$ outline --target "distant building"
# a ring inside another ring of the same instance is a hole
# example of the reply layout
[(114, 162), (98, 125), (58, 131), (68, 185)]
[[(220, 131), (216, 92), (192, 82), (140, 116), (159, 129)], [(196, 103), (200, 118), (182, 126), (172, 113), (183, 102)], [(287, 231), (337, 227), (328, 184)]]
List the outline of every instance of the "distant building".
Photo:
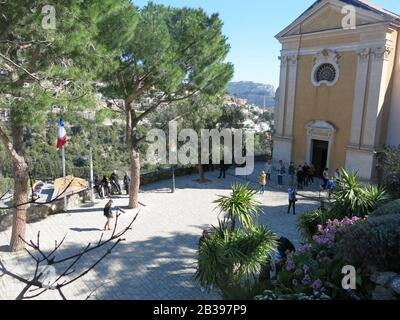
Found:
[[(370, 180), (377, 177), (376, 163), (378, 154), (385, 145), (400, 146), (400, 16), (360, 0), (319, 0), (276, 36), (282, 45), (280, 82), (275, 115), (274, 160), (295, 161), (298, 165), (306, 161), (315, 165), (320, 173), (326, 165), (332, 173), (338, 167), (344, 167), (351, 171), (357, 171), (362, 178)], [(345, 5), (351, 5), (356, 11), (356, 27), (352, 29), (345, 29), (343, 23), (345, 16), (342, 12)]]

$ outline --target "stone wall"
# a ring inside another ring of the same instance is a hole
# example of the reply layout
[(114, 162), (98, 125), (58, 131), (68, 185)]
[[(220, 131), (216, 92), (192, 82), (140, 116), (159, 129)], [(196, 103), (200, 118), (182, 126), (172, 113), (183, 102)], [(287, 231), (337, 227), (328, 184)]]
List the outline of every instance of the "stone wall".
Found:
[[(27, 210), (27, 215), (26, 219), (27, 223), (33, 223), (44, 219), (48, 216), (54, 214), (58, 214), (64, 212), (64, 200), (60, 199), (52, 203), (44, 205), (34, 204), (29, 206)], [(90, 193), (86, 190), (76, 194), (67, 197), (67, 204), (70, 209), (78, 207), (83, 203), (90, 200), (89, 194)], [(0, 215), (0, 231), (4, 231), (12, 226), (13, 210), (4, 210), (4, 213)]]

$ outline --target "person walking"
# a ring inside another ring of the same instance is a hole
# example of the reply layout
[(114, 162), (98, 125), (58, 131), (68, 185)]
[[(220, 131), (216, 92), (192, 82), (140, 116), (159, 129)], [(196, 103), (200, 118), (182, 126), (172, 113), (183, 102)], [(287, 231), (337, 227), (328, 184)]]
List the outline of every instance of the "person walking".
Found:
[(327, 182), (326, 188), (328, 195), (328, 199), (330, 199), (334, 188), (334, 178), (333, 176), (329, 178)]
[(288, 192), (288, 199), (289, 201), (288, 212), (286, 213), (290, 214), (290, 211), (292, 207), (293, 209), (293, 215), (296, 215), (296, 209), (297, 195), (296, 197), (297, 193), (295, 187), (289, 187)]
[(323, 190), (326, 190), (327, 186), (327, 183), (329, 179), (329, 169), (327, 168), (325, 168), (323, 172), (322, 179), (323, 177), (323, 185), (321, 186)]
[(97, 192), (99, 196), (100, 199), (104, 199), (103, 188), (102, 189), (102, 184), (100, 180), (98, 175), (96, 175), (94, 181), (94, 188)]
[(278, 185), (283, 185), (283, 177), (286, 172), (286, 169), (284, 164), (282, 160), (279, 161), (278, 172)]
[(104, 192), (104, 196), (106, 197), (110, 197), (111, 195), (111, 186), (110, 181), (107, 177), (107, 176), (104, 175), (102, 180), (101, 181), (102, 187), (103, 185)]
[(130, 187), (131, 179), (128, 174), (128, 172), (125, 172), (124, 179), (123, 177), (124, 188), (126, 192), (127, 195), (131, 194), (130, 193)]
[(220, 174), (218, 178), (219, 179), (223, 178), (226, 179), (226, 175), (227, 167), (223, 159), (222, 161), (221, 159), (220, 164)]
[(260, 175), (259, 176), (260, 192), (260, 194), (264, 194), (266, 185), (267, 183), (267, 176), (265, 171), (262, 171)]
[(296, 171), (295, 167), (294, 162), (291, 162), (289, 168), (288, 167), (289, 180), (289, 184), (290, 186), (294, 186), (295, 181), (294, 178), (295, 180)]
[(297, 175), (297, 188), (301, 190), (303, 189), (304, 177), (302, 167), (300, 164), (297, 170), (296, 177)]
[(113, 218), (112, 208), (113, 200), (109, 200), (107, 204), (105, 205), (104, 210), (104, 216), (105, 216), (107, 220), (105, 225), (104, 226), (103, 230), (106, 231), (107, 231), (111, 230), (111, 226)]
[(110, 181), (112, 185), (115, 189), (118, 194), (121, 195), (122, 195), (121, 187), (119, 183), (119, 179), (116, 170), (114, 170), (110, 177)]
[(266, 165), (266, 169), (265, 171), (267, 176), (267, 180), (270, 181), (271, 181), (272, 171), (272, 165), (270, 160), (269, 160)]
[(316, 170), (314, 165), (312, 164), (310, 164), (308, 172), (311, 185), (312, 184), (314, 184), (314, 178)]
[(303, 182), (305, 187), (308, 187), (309, 183), (309, 179), (308, 170), (309, 167), (307, 163), (305, 163), (302, 168), (303, 174)]

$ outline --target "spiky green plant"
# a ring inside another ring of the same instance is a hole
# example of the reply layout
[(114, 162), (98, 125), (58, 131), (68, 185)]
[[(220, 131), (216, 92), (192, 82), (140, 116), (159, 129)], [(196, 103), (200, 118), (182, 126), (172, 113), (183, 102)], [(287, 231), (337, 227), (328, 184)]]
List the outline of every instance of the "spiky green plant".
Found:
[(240, 294), (240, 288), (249, 286), (249, 279), (255, 279), (258, 273), (261, 269), (269, 260), (272, 253), (277, 248), (277, 237), (274, 233), (262, 226), (258, 226), (247, 229), (239, 229), (231, 232), (224, 228), (224, 226), (220, 226), (213, 231), (210, 237), (204, 240), (199, 250), (198, 263), (198, 269), (196, 273), (196, 280), (204, 287), (208, 289), (217, 288), (223, 297), (228, 297), (233, 295), (232, 291), (234, 287), (236, 294)]
[(336, 180), (335, 187), (332, 198), (333, 198), (333, 203), (331, 209), (335, 214), (335, 218), (342, 218), (346, 216), (363, 216), (371, 212), (388, 199), (388, 197), (384, 188), (378, 186), (368, 185), (362, 186), (357, 180), (357, 174), (350, 174), (345, 169), (341, 169), (340, 174), (340, 178)]
[(253, 226), (254, 219), (261, 211), (259, 206), (260, 202), (256, 201), (254, 198), (258, 191), (250, 188), (248, 185), (236, 184), (231, 186), (232, 192), (230, 196), (220, 196), (214, 201), (222, 214), (223, 212), (225, 222), (230, 226), (229, 228), (230, 232), (234, 232), (236, 226), (237, 220), (242, 224), (244, 228), (248, 229)]

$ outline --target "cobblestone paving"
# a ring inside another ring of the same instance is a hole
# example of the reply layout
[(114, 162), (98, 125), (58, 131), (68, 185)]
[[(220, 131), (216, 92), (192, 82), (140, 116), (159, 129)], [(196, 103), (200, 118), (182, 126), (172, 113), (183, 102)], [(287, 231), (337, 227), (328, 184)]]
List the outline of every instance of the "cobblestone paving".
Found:
[[(196, 257), (199, 238), (203, 229), (211, 224), (217, 224), (218, 213), (213, 202), (217, 195), (228, 195), (230, 184), (238, 182), (256, 183), (258, 172), (264, 168), (258, 164), (255, 173), (246, 179), (233, 177), (234, 171), (230, 170), (226, 180), (217, 178), (219, 172), (215, 171), (205, 174), (210, 181), (201, 185), (195, 181), (196, 175), (178, 178), (176, 182), (177, 189), (175, 194), (170, 193), (171, 181), (165, 181), (143, 187), (140, 197), (142, 205), (139, 216), (131, 231), (126, 234), (126, 241), (122, 243), (105, 260), (86, 276), (65, 289), (65, 294), (68, 299), (85, 299), (90, 295), (90, 299), (148, 299), (175, 300), (218, 299), (218, 295), (205, 293), (192, 279), (196, 270)], [(65, 244), (60, 252), (60, 256), (66, 255), (84, 247), (90, 242), (94, 243), (99, 240), (104, 221), (102, 210), (106, 200), (99, 201), (92, 207), (74, 209), (65, 214), (51, 216), (44, 220), (27, 226), (27, 240), (36, 239), (37, 232), (41, 231), (41, 243), (44, 250), (51, 250), (55, 240), (60, 240), (67, 234)], [(278, 187), (271, 182), (264, 196), (259, 194), (258, 199), (262, 204), (263, 213), (258, 220), (277, 233), (290, 239), (298, 246), (300, 241), (296, 225), (296, 217), (287, 213), (287, 187)], [(9, 231), (0, 232), (0, 257), (8, 268), (17, 274), (26, 275), (32, 273), (32, 266), (28, 264), (29, 258), (25, 253), (13, 254), (6, 253), (10, 235)], [(0, 299), (14, 299), (22, 289), (21, 284), (4, 275), (0, 280)], [(300, 198), (297, 207), (298, 215), (318, 207), (318, 202), (310, 198)], [(133, 209), (120, 217), (120, 227), (127, 225), (138, 211)], [(114, 199), (115, 205), (122, 207), (127, 206), (127, 197), (123, 197)], [(60, 299), (56, 293), (51, 292), (39, 297), (43, 299)], [(93, 253), (84, 262), (88, 264), (100, 255)], [(307, 196), (315, 196), (319, 193), (307, 191)]]

